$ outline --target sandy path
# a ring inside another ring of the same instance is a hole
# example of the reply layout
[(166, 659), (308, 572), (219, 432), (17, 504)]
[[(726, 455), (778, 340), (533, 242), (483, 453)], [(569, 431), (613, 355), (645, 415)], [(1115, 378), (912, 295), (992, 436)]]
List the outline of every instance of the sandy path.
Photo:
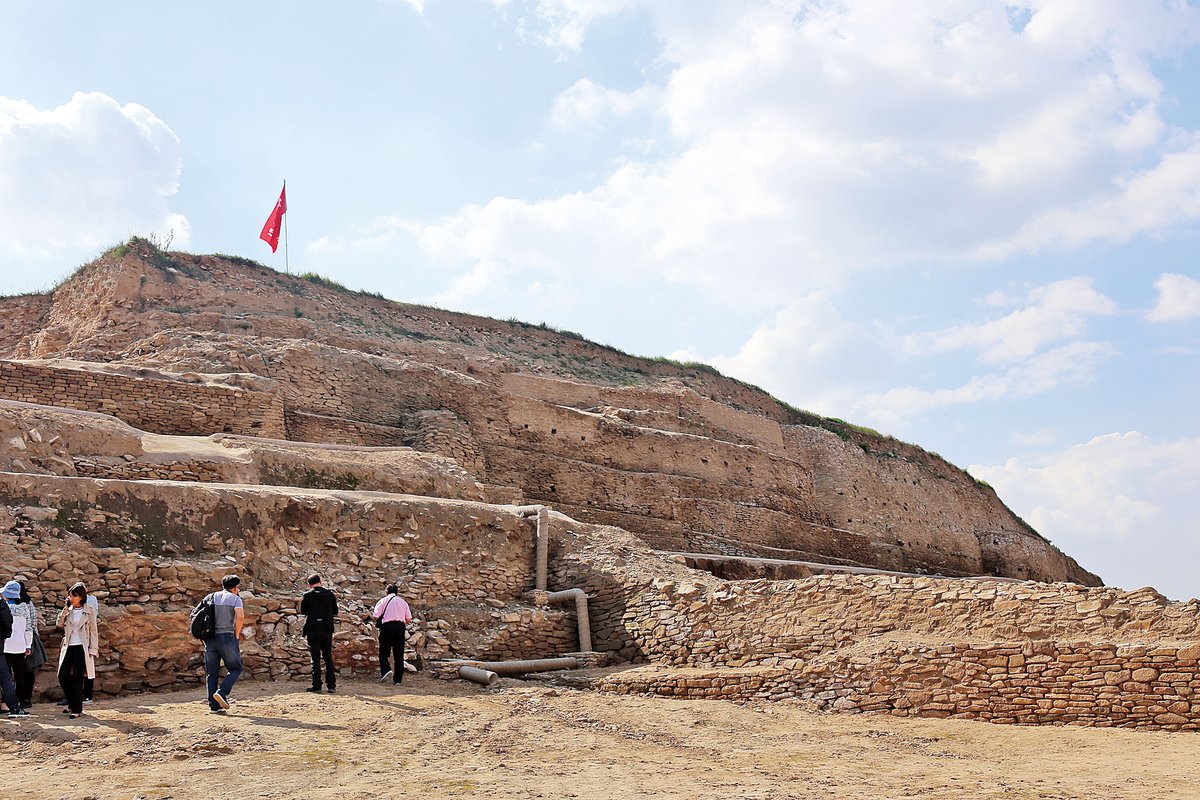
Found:
[(610, 696), (510, 682), (499, 692), (419, 677), (397, 691), (371, 682), (348, 682), (339, 695), (308, 695), (296, 684), (239, 685), (230, 714), (210, 715), (195, 692), (135, 696), (99, 702), (87, 718), (70, 722), (52, 706), (37, 706), (35, 718), (19, 722), (0, 721), (0, 765), (5, 797), (46, 798), (306, 798), (375, 799), (379, 797), (668, 798), (1128, 798), (1163, 800), (1200, 798), (1200, 736), (1062, 727), (1026, 728), (965, 721), (903, 720), (886, 717), (816, 714), (789, 703), (747, 705)]

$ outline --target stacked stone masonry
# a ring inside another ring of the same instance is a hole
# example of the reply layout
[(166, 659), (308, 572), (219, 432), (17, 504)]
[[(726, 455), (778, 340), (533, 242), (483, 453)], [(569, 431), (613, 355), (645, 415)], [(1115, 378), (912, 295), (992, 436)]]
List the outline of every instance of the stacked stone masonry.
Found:
[[(454, 656), (479, 659), (538, 658), (578, 649), (574, 614), (570, 610), (530, 606), (525, 596), (532, 585), (533, 526), (510, 508), (379, 495), (148, 481), (131, 482), (0, 473), (0, 493), (11, 506), (0, 506), (0, 563), (29, 581), (31, 593), (46, 618), (68, 585), (82, 578), (102, 601), (102, 691), (113, 692), (194, 684), (201, 673), (198, 644), (187, 634), (187, 610), (231, 571), (243, 575), (248, 627), (244, 655), (249, 674), (261, 679), (305, 676), (309, 659), (296, 608), (306, 574), (319, 571), (338, 594), (341, 605), (337, 658), (344, 672), (374, 672), (377, 661), (374, 629), (365, 622), (370, 606), (388, 583), (399, 580), (418, 617), (410, 648), (417, 663)], [(55, 507), (37, 505), (54, 497)], [(50, 631), (50, 649), (58, 645)]]
[(641, 693), (688, 699), (767, 700), (794, 699), (813, 701), (821, 708), (841, 712), (981, 720), (1014, 724), (1076, 724), (1099, 727), (1153, 728), (1192, 731), (1200, 729), (1200, 645), (1176, 646), (1122, 645), (1082, 643), (1025, 642), (993, 645), (962, 643), (923, 647), (897, 644), (871, 655), (842, 656), (793, 667), (677, 671), (645, 668), (616, 673), (587, 682), (592, 688), (624, 694)]
[(205, 435), (216, 432), (238, 433), (273, 438), (286, 438), (282, 401), (278, 394), (176, 381), (142, 378), (78, 369), (67, 369), (0, 360), (0, 398), (38, 404), (111, 414), (131, 425), (154, 433)]

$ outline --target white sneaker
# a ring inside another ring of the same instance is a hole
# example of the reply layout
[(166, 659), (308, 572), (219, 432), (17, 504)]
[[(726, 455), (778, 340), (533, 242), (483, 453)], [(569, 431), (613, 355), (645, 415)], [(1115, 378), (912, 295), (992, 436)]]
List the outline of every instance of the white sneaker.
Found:
[(390, 670), (379, 678), (379, 682), (383, 683), (388, 681), (392, 679), (394, 675), (394, 670)]
[(225, 697), (218, 691), (213, 694), (212, 699), (223, 709), (228, 709), (230, 706), (228, 699)]

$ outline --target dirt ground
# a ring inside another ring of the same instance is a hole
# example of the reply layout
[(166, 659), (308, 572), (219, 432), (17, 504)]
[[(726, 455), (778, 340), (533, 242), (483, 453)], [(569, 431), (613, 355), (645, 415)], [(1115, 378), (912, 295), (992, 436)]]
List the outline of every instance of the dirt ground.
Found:
[(375, 800), (380, 797), (462, 798), (873, 798), (1137, 798), (1141, 800), (1200, 798), (1200, 735), (1061, 727), (1018, 727), (966, 721), (905, 719), (816, 713), (792, 703), (737, 704), (605, 695), (510, 681), (491, 691), (467, 684), (411, 676), (400, 689), (365, 681), (346, 682), (337, 695), (309, 695), (300, 684), (241, 684), (237, 688), (228, 714), (210, 715), (198, 691), (101, 699), (82, 719), (70, 721), (54, 705), (36, 705), (32, 719), (0, 722), (0, 765), (4, 797), (98, 799), (325, 798)]

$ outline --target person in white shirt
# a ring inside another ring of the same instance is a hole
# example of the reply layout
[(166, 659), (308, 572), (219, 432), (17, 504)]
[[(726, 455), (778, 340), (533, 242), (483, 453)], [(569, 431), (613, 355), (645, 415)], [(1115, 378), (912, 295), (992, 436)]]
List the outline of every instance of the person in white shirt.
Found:
[(95, 609), (86, 603), (87, 591), (81, 582), (70, 587), (66, 606), (59, 612), (56, 624), (64, 630), (59, 659), (59, 680), (68, 701), (66, 711), (72, 719), (82, 715), (85, 678), (95, 678), (95, 661), (98, 651), (97, 615)]
[(30, 606), (20, 602), (21, 586), (15, 579), (4, 585), (0, 602), (7, 603), (13, 622), (11, 635), (4, 640), (3, 647), (5, 660), (12, 675), (16, 692), (16, 704), (9, 707), (9, 716), (27, 716), (29, 713), (19, 699), (25, 696), (25, 683), (31, 679), (32, 674), (26, 667), (26, 657), (31, 653), (33, 632), (33, 622), (30, 616)]

